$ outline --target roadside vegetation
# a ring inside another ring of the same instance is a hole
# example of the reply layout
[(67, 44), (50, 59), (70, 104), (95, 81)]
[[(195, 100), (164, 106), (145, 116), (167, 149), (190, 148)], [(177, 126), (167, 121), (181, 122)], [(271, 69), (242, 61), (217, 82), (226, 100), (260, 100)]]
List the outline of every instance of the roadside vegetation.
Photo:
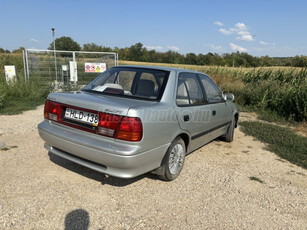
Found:
[(287, 160), (292, 163), (307, 169), (307, 138), (294, 133), (291, 129), (261, 122), (249, 122), (245, 121), (239, 123), (242, 131), (248, 135), (254, 136), (259, 140), (267, 144), (267, 149), (273, 152), (283, 159)]
[(1, 80), (0, 85), (0, 114), (16, 114), (21, 113), (26, 110), (34, 109), (39, 105), (43, 104), (47, 96), (51, 89), (46, 86), (45, 84), (41, 84), (40, 80), (33, 79), (26, 81), (22, 78), (15, 82), (12, 82), (8, 84)]
[[(25, 80), (23, 71), (23, 67), (22, 54), (18, 53), (5, 53), (0, 55), (0, 114), (17, 114), (22, 112), (26, 110), (35, 109), (36, 106), (43, 104), (47, 95), (51, 89), (47, 85), (42, 83), (40, 79), (31, 79), (28, 81)], [(4, 65), (15, 65), (18, 72), (17, 73), (18, 78), (14, 81), (6, 84), (4, 70)]]

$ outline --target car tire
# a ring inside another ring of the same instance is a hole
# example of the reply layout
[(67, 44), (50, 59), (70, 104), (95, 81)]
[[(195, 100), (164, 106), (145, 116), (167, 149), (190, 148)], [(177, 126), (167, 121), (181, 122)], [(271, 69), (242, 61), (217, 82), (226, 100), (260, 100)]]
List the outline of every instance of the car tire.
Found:
[(172, 143), (170, 147), (168, 149), (163, 159), (162, 164), (162, 172), (158, 177), (163, 180), (166, 181), (171, 181), (177, 178), (179, 175), (183, 167), (185, 159), (186, 153), (186, 147), (184, 142), (181, 137), (177, 137)]
[(232, 142), (234, 137), (234, 132), (235, 124), (236, 120), (235, 122), (235, 118), (234, 116), (229, 126), (225, 136), (225, 141), (228, 142)]

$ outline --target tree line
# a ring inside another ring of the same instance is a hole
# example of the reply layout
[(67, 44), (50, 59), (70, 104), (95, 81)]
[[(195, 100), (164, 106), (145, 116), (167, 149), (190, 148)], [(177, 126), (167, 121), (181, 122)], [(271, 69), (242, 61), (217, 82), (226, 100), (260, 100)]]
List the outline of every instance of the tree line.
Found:
[[(79, 51), (111, 52), (117, 52), (120, 60), (135, 61), (145, 62), (162, 63), (178, 64), (201, 65), (222, 66), (245, 67), (254, 67), (277, 66), (303, 67), (307, 67), (307, 56), (299, 55), (292, 57), (273, 57), (265, 56), (257, 57), (244, 52), (238, 52), (219, 54), (210, 52), (206, 54), (201, 53), (197, 54), (193, 53), (181, 54), (175, 51), (169, 50), (166, 52), (159, 52), (155, 50), (148, 50), (143, 44), (139, 42), (129, 47), (121, 48), (115, 47), (113, 48), (95, 44), (96, 43), (85, 43), (82, 47), (75, 41), (71, 38), (66, 36), (55, 39), (56, 50)], [(21, 52), (25, 48), (21, 47), (18, 49), (11, 52), (15, 53)], [(10, 53), (10, 51), (0, 48), (0, 53)], [(49, 45), (48, 49), (53, 50), (54, 47), (53, 42)]]

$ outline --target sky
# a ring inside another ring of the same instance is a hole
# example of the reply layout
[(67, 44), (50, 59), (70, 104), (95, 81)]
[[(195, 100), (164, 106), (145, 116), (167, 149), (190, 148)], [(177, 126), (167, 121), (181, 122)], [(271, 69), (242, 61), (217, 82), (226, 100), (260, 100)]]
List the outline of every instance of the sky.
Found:
[(51, 28), (55, 28), (55, 38), (69, 36), (81, 45), (92, 42), (103, 46), (124, 48), (140, 42), (148, 49), (154, 49), (160, 52), (171, 50), (184, 54), (192, 52), (198, 54), (217, 53), (246, 52), (255, 56), (285, 57), (299, 55), (307, 55), (307, 1), (301, 0), (243, 0), (160, 0), (94, 0), (90, 1), (72, 0), (41, 0), (37, 1), (25, 0), (0, 0), (0, 32), (0, 47), (11, 51), (22, 46), (26, 48), (47, 49), (52, 40), (52, 33)]

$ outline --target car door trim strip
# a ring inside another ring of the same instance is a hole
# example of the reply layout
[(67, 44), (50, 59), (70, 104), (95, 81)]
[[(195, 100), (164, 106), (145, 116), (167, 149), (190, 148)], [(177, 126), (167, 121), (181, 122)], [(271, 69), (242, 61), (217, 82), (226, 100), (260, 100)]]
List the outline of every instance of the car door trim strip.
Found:
[(228, 122), (223, 124), (222, 124), (218, 126), (206, 131), (195, 135), (191, 137), (192, 140), (196, 139), (200, 137), (216, 130), (225, 126), (227, 126), (232, 122)]

